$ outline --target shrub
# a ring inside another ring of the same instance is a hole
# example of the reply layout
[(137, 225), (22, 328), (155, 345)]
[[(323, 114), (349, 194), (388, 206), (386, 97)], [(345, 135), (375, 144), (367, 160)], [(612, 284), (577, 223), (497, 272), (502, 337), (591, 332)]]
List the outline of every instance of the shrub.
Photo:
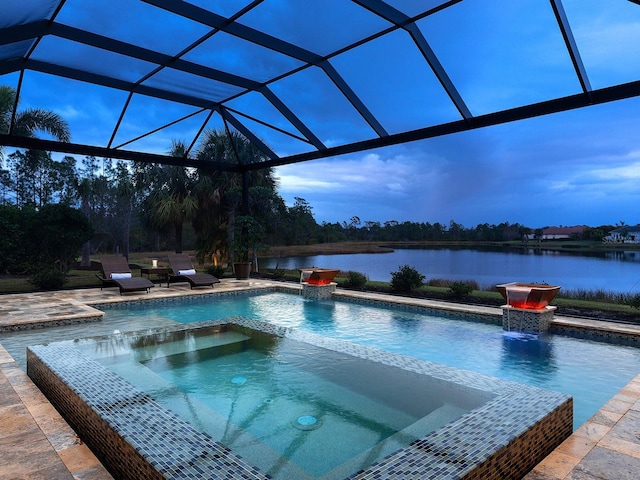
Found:
[(56, 290), (61, 289), (66, 282), (66, 273), (54, 268), (42, 270), (37, 272), (30, 277), (29, 281), (38, 288), (42, 290)]
[(286, 273), (286, 270), (281, 268), (275, 268), (273, 271), (273, 278), (277, 280), (281, 280), (285, 277)]
[(27, 241), (32, 245), (34, 272), (42, 271), (54, 266), (66, 275), (76, 258), (80, 253), (83, 244), (93, 236), (93, 230), (89, 221), (83, 213), (66, 205), (58, 204), (50, 204), (42, 207), (36, 212), (33, 223), (26, 228)]
[(451, 283), (449, 288), (452, 295), (456, 297), (461, 297), (466, 296), (472, 293), (474, 289), (473, 286), (465, 282), (457, 281)]
[[(631, 302), (633, 301), (633, 294), (607, 291), (602, 289), (589, 290), (583, 289), (562, 289), (562, 297), (571, 299), (607, 303), (614, 303), (625, 304), (633, 306)], [(640, 302), (640, 298), (636, 301)]]
[(224, 276), (226, 269), (223, 267), (219, 265), (212, 265), (208, 267), (207, 266), (206, 273), (207, 273), (217, 278), (221, 278)]
[(365, 285), (368, 279), (364, 274), (358, 272), (352, 271), (347, 272), (346, 280), (344, 284), (346, 288), (347, 287), (357, 289), (362, 289)]
[(408, 265), (399, 266), (399, 270), (391, 273), (392, 278), (390, 284), (392, 290), (399, 291), (403, 291), (407, 292), (422, 287), (425, 276), (421, 274), (414, 268)]
[(636, 294), (635, 296), (631, 296), (628, 301), (628, 305), (629, 305), (634, 308), (639, 309), (640, 309), (640, 294)]
[[(481, 288), (477, 281), (471, 279), (459, 280), (455, 281), (450, 279), (432, 278), (427, 283), (428, 286), (433, 287), (440, 287), (449, 288), (455, 283), (463, 283), (469, 286), (474, 290), (481, 290)], [(495, 287), (493, 285), (490, 287), (490, 291), (493, 291)]]
[(33, 222), (37, 212), (34, 208), (30, 207), (21, 208), (15, 205), (0, 205), (0, 231), (2, 231), (0, 238), (0, 273), (19, 274), (28, 273), (32, 271), (31, 264), (33, 260), (33, 248), (25, 232)]

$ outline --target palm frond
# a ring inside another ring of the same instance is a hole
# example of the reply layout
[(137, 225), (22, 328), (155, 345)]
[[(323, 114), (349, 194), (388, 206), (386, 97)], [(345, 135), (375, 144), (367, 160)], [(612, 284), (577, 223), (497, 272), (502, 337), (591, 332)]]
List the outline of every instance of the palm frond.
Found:
[(69, 142), (71, 138), (70, 130), (66, 121), (59, 115), (53, 112), (41, 109), (28, 109), (18, 112), (14, 126), (14, 133), (17, 135), (31, 137), (35, 136), (36, 132), (41, 131), (48, 133), (61, 142)]
[(11, 87), (4, 85), (0, 85), (0, 133), (8, 133), (12, 115), (16, 99), (16, 91)]

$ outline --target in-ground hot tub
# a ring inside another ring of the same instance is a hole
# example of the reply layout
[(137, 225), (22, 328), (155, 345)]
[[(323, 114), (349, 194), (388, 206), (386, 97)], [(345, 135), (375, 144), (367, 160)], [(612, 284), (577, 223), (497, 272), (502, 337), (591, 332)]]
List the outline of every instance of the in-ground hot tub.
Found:
[[(408, 478), (521, 478), (572, 433), (572, 398), (565, 395), (296, 330), (238, 317), (227, 319), (28, 347), (27, 373), (117, 478), (181, 479), (217, 476), (232, 479), (274, 479), (325, 480), (371, 478), (403, 479)], [(329, 472), (316, 472), (296, 462), (307, 445), (313, 455), (315, 436), (330, 435), (332, 440), (319, 442), (323, 449), (337, 443), (336, 455), (352, 444), (359, 431), (372, 441), (349, 458), (339, 459)], [(184, 364), (192, 364), (198, 371), (230, 377), (226, 380), (201, 382), (204, 397), (180, 386)], [(279, 383), (276, 393), (265, 395), (263, 379), (281, 371), (284, 364), (292, 365), (296, 380)], [(277, 416), (260, 423), (262, 416), (293, 396), (300, 401), (301, 413), (287, 404)], [(432, 405), (425, 405), (426, 394), (419, 390), (443, 392)], [(303, 378), (319, 379), (321, 386), (314, 386), (301, 392)], [(211, 363), (220, 361), (248, 367), (241, 372)], [(277, 450), (283, 438), (289, 438), (280, 455)], [(382, 424), (384, 433), (366, 434)], [(331, 412), (345, 412), (336, 423)], [(381, 383), (380, 372), (392, 375)], [(256, 368), (268, 366), (269, 375)], [(180, 382), (169, 382), (169, 374)], [(245, 364), (245, 354), (253, 360)]]
[(312, 285), (327, 285), (331, 283), (340, 270), (335, 269), (317, 268), (304, 268), (300, 269), (302, 281)]
[(561, 288), (560, 286), (556, 286), (541, 284), (512, 282), (510, 283), (496, 285), (496, 288), (501, 294), (507, 303), (509, 305), (516, 308), (538, 310), (544, 309), (553, 299)]

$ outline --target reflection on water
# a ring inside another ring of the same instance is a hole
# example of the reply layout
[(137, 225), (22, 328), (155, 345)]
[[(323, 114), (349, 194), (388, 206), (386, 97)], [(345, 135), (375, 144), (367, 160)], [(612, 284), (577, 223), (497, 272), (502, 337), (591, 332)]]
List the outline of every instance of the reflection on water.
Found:
[(405, 312), (397, 312), (391, 311), (389, 316), (390, 316), (391, 325), (392, 325), (394, 329), (401, 330), (407, 333), (419, 333), (423, 326), (423, 322), (419, 316), (408, 316), (403, 313)]
[(556, 360), (552, 343), (546, 340), (544, 335), (527, 334), (516, 332), (504, 332), (502, 339), (502, 353), (500, 361), (502, 368), (506, 370), (515, 369), (521, 371), (526, 369), (532, 377), (543, 378), (547, 378), (557, 370)]
[(608, 252), (604, 252), (603, 257), (607, 259), (621, 261), (632, 262), (636, 262), (640, 263), (640, 251), (610, 251)]
[(301, 318), (307, 318), (310, 316), (316, 317), (317, 314), (319, 320), (326, 322), (330, 322), (334, 321), (334, 316), (336, 309), (336, 303), (331, 300), (324, 300), (304, 299), (302, 303), (302, 314)]
[(356, 271), (365, 274), (369, 280), (391, 281), (391, 272), (398, 270), (399, 266), (407, 264), (412, 266), (425, 275), (426, 279), (475, 280), (482, 287), (492, 287), (497, 284), (510, 282), (543, 283), (559, 285), (564, 289), (603, 290), (614, 292), (640, 291), (640, 251), (579, 252), (548, 250), (538, 248), (454, 248), (398, 249), (391, 253), (379, 254), (323, 255), (304, 257), (270, 258), (259, 260), (262, 268), (274, 268), (277, 263), (280, 268), (295, 269), (311, 264), (329, 268), (337, 268), (343, 271)]

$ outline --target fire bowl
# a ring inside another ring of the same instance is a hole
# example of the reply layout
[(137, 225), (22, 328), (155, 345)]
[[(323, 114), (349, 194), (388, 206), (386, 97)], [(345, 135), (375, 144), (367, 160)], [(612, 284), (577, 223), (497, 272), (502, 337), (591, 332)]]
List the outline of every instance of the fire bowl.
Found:
[(306, 269), (300, 269), (302, 277), (302, 281), (312, 285), (326, 285), (331, 283), (340, 270), (333, 269), (317, 268), (310, 268)]
[(501, 294), (507, 303), (509, 305), (516, 308), (537, 310), (544, 309), (553, 299), (561, 288), (560, 286), (556, 286), (541, 284), (512, 282), (510, 283), (496, 285), (496, 288)]

